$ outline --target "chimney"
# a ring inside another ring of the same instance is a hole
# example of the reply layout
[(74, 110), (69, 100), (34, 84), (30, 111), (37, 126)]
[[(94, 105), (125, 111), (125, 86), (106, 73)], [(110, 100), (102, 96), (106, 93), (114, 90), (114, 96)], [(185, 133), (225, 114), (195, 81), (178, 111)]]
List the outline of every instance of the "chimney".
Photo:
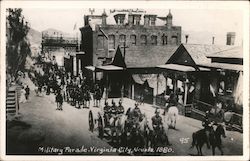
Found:
[(102, 24), (103, 26), (107, 25), (106, 19), (107, 17), (107, 13), (106, 15), (105, 9), (102, 14)]
[(84, 24), (85, 26), (89, 25), (89, 16), (85, 16), (84, 14)]
[(213, 35), (212, 40), (212, 44), (214, 44), (215, 37)]
[(228, 32), (227, 34), (227, 38), (226, 45), (234, 45), (235, 37), (236, 36), (235, 32)]
[(173, 17), (171, 13), (171, 10), (169, 10), (169, 13), (166, 18), (166, 25), (168, 29), (171, 29), (172, 25), (172, 21)]
[(186, 41), (186, 45), (188, 43), (188, 39), (189, 35), (185, 35)]

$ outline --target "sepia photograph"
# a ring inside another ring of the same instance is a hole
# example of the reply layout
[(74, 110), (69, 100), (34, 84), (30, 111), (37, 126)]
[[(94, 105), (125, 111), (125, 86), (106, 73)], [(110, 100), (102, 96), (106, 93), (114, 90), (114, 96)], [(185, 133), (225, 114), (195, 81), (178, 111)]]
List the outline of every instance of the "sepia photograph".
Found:
[(143, 159), (162, 160), (170, 158), (186, 157), (191, 160), (199, 159), (212, 160), (216, 159), (233, 160), (249, 160), (249, 110), (248, 97), (249, 89), (248, 85), (249, 49), (249, 3), (239, 2), (199, 2), (198, 4), (189, 2), (169, 2), (137, 1), (104, 2), (73, 1), (33, 2), (29, 1), (23, 2), (3, 1), (1, 8), (1, 109), (1, 160), (18, 160), (24, 156), (29, 160), (45, 157), (55, 157), (59, 160), (66, 156), (83, 160), (87, 157), (96, 157), (91, 159), (105, 159), (106, 156), (118, 160), (137, 159), (133, 156), (149, 156)]

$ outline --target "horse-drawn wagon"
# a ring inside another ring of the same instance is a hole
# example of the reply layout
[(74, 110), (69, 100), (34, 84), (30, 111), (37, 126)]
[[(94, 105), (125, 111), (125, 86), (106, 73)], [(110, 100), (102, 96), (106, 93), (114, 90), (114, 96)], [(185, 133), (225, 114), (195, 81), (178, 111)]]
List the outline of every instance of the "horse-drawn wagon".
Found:
[(159, 146), (169, 145), (165, 127), (164, 125), (158, 128), (152, 128), (151, 118), (148, 118), (145, 113), (143, 114), (141, 113), (138, 115), (135, 114), (136, 108), (133, 109), (129, 107), (125, 113), (121, 113), (117, 115), (112, 115), (110, 118), (106, 112), (105, 114), (105, 109), (96, 108), (89, 111), (89, 131), (93, 132), (97, 131), (99, 138), (104, 139), (111, 140), (112, 144), (113, 145), (132, 148), (145, 148), (149, 147), (156, 148)]
[(103, 139), (103, 138), (110, 139), (113, 141), (120, 142), (120, 137), (124, 129), (124, 123), (126, 119), (126, 115), (123, 114), (124, 111), (120, 112), (116, 110), (120, 108), (118, 106), (116, 107), (105, 106), (102, 110), (102, 108), (97, 108), (89, 111), (89, 130), (92, 132), (97, 131), (100, 138)]

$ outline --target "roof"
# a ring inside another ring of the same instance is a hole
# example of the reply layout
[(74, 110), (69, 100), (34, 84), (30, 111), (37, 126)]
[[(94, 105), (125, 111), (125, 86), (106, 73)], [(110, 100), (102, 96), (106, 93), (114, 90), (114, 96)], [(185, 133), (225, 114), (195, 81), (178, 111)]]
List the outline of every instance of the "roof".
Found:
[(220, 58), (236, 58), (243, 59), (243, 48), (240, 46), (231, 46), (233, 47), (225, 50), (219, 51), (215, 53), (207, 55), (207, 57), (211, 57), (211, 58), (215, 57)]
[(198, 64), (199, 66), (212, 68), (219, 69), (232, 70), (239, 71), (243, 71), (243, 65), (234, 64), (218, 63), (209, 63), (207, 64)]
[(86, 66), (85, 68), (92, 71), (95, 71), (95, 67), (93, 66)]
[(126, 49), (125, 60), (125, 61), (127, 68), (139, 68), (144, 67), (142, 68), (152, 67), (156, 67), (156, 66), (165, 64), (172, 55), (176, 50), (179, 47), (177, 46), (165, 46), (159, 45), (161, 46), (155, 45), (157, 46), (149, 45), (147, 46), (134, 46), (136, 47), (130, 46), (130, 47)]
[[(128, 16), (129, 14), (136, 15), (141, 15), (141, 17), (145, 17), (143, 16), (146, 15), (154, 15), (156, 14), (146, 13), (138, 12), (140, 13), (131, 12), (133, 13), (125, 12), (114, 12), (112, 13), (108, 13), (107, 16), (107, 20), (106, 18), (107, 25), (115, 25), (116, 23), (114, 16), (119, 14), (121, 15), (125, 14), (125, 18), (124, 23), (126, 24), (128, 20)], [(94, 15), (96, 16), (90, 15), (85, 15), (88, 16), (92, 17), (90, 18), (91, 20), (90, 25), (93, 31), (94, 29), (95, 31), (95, 26), (97, 25), (101, 25), (102, 21), (101, 16), (102, 13), (99, 14), (101, 15)], [(162, 19), (158, 17), (156, 18), (158, 18), (155, 23), (156, 23), (155, 26), (165, 26), (166, 22), (165, 19), (166, 21), (166, 17), (165, 15), (163, 19)], [(140, 24), (143, 25), (144, 23), (144, 18), (143, 18), (140, 20)]]
[(108, 71), (119, 71), (124, 70), (122, 69), (124, 68), (113, 65), (107, 65), (105, 66), (97, 66), (96, 68), (97, 70)]
[(174, 64), (164, 64), (166, 65), (161, 65), (157, 66), (158, 68), (167, 69), (173, 70), (186, 72), (191, 71), (196, 71), (196, 69), (194, 67), (182, 65)]
[[(164, 64), (166, 65), (161, 65), (157, 66), (158, 68), (167, 69), (178, 71), (187, 72), (197, 71), (196, 70), (194, 67), (190, 66), (181, 65), (177, 64)], [(202, 67), (198, 68), (202, 71), (209, 71), (209, 69)]]
[(217, 45), (199, 44), (183, 44), (183, 45), (196, 64), (210, 63), (210, 59), (207, 58), (207, 56), (212, 54), (217, 53), (221, 51), (227, 50), (233, 47), (231, 46), (225, 45), (221, 46)]

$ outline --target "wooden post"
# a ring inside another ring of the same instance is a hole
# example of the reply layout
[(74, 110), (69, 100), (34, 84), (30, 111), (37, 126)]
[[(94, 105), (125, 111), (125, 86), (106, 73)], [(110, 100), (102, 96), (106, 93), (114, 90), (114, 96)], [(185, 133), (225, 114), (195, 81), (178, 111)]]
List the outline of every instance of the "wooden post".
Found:
[(124, 84), (122, 84), (121, 91), (121, 99), (123, 102), (124, 92)]
[(108, 77), (108, 73), (106, 73), (106, 99), (108, 99), (109, 88), (109, 84), (108, 79), (109, 81)]
[(76, 76), (77, 70), (77, 65), (76, 56), (74, 56), (73, 59), (73, 75)]
[(184, 92), (184, 105), (185, 107), (187, 103), (187, 99), (188, 87), (188, 80), (187, 77), (184, 83), (185, 87)]
[(94, 83), (96, 83), (96, 71), (94, 69)]
[(134, 85), (133, 83), (131, 87), (132, 93), (132, 98), (134, 101)]
[(173, 84), (173, 91), (176, 96), (177, 90), (177, 76), (175, 72), (174, 74), (174, 79), (172, 80)]
[(157, 88), (156, 95), (160, 94), (159, 93), (159, 74), (157, 74)]
[(78, 75), (79, 73), (82, 69), (81, 68), (81, 59), (79, 57), (78, 62)]

